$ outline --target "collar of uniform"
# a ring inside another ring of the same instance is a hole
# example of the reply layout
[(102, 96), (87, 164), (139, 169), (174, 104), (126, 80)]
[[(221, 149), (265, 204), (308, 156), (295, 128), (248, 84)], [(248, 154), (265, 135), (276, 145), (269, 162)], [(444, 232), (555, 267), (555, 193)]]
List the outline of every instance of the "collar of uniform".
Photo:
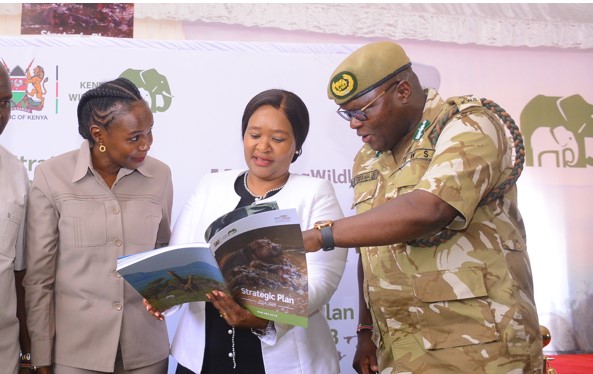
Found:
[(391, 150), (377, 151), (371, 149), (369, 145), (365, 143), (359, 152), (357, 158), (364, 160), (362, 164), (367, 164), (368, 161), (373, 165), (372, 169), (376, 169), (382, 172), (386, 172), (388, 170), (395, 170), (395, 165), (393, 155)]
[[(429, 121), (429, 127), (433, 125), (436, 119), (439, 115), (444, 106), (445, 102), (438, 93), (437, 91), (431, 88), (425, 89), (426, 97), (426, 101), (421, 120), (420, 120), (419, 124), (426, 120)], [(424, 129), (426, 134), (427, 134), (426, 129)]]
[[(76, 182), (80, 180), (87, 175), (87, 173), (93, 169), (91, 158), (90, 144), (89, 144), (88, 140), (84, 140), (79, 150), (77, 161), (73, 174), (72, 183)], [(146, 177), (152, 177), (152, 175), (146, 166), (146, 161), (141, 166), (136, 169), (139, 173)], [(132, 173), (136, 170), (121, 168), (118, 174), (117, 180), (124, 176)]]

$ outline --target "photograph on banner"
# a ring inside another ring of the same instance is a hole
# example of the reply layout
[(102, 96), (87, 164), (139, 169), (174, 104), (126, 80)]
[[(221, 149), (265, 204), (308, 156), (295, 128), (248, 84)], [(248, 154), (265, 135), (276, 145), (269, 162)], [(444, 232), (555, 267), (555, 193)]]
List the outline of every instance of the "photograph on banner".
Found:
[(69, 35), (87, 35), (126, 38), (132, 38), (134, 27), (134, 3), (24, 3), (22, 6), (21, 35), (48, 35), (52, 34)]

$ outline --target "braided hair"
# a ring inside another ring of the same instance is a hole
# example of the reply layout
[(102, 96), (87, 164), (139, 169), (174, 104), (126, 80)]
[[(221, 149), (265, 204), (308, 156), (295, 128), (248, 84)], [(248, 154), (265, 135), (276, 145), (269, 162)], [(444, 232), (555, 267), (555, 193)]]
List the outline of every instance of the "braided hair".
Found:
[(106, 82), (84, 93), (79, 101), (77, 109), (78, 125), (79, 134), (93, 146), (94, 140), (90, 132), (90, 126), (97, 125), (106, 128), (111, 124), (117, 114), (121, 113), (121, 108), (116, 107), (118, 103), (127, 108), (137, 101), (145, 101), (137, 87), (129, 80), (121, 77), (114, 80)]

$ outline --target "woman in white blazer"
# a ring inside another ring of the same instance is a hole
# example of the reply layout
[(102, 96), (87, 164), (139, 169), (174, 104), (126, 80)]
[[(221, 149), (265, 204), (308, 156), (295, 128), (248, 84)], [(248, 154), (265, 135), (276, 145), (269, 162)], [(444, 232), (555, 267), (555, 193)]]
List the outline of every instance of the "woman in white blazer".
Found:
[[(321, 308), (327, 304), (339, 284), (345, 266), (347, 251), (343, 247), (334, 250), (307, 254), (309, 303), (308, 304), (309, 320), (307, 328), (272, 322), (256, 317), (238, 305), (227, 295), (215, 291), (210, 295), (212, 303), (196, 302), (185, 305), (172, 344), (172, 354), (179, 363), (177, 373), (211, 373), (330, 374), (339, 372), (339, 359), (334, 340)], [(280, 209), (295, 208), (300, 216), (302, 230), (310, 228), (318, 221), (341, 218), (342, 214), (332, 184), (327, 180), (289, 173), (289, 167), (302, 152), (302, 145), (308, 133), (309, 119), (307, 108), (300, 98), (291, 92), (275, 89), (261, 92), (248, 103), (243, 114), (242, 126), (245, 160), (249, 170), (235, 170), (205, 175), (182, 210), (174, 228), (171, 243), (176, 244), (204, 241), (204, 233), (209, 224), (218, 217), (238, 207), (261, 202), (276, 201)]]

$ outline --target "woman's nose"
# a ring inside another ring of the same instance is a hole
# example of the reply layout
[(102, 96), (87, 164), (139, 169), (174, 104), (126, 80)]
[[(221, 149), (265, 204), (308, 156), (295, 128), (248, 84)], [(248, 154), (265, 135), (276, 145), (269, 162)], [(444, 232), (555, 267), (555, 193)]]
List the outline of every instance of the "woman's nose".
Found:
[(143, 142), (145, 143), (140, 144), (139, 149), (142, 151), (148, 151), (150, 148), (150, 144), (147, 142)]
[(268, 151), (270, 148), (270, 143), (268, 140), (264, 139), (260, 139), (260, 140), (256, 145), (256, 149), (263, 152)]

